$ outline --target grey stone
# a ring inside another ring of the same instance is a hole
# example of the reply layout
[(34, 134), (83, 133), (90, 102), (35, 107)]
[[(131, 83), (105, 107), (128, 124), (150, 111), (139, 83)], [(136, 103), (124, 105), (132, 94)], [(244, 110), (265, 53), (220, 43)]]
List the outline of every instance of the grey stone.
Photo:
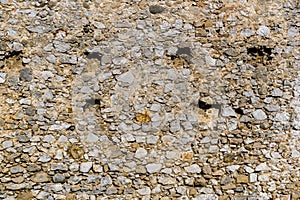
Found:
[(55, 139), (53, 135), (47, 135), (43, 138), (43, 142), (51, 142)]
[(230, 49), (226, 49), (224, 52), (225, 55), (226, 53), (226, 55), (234, 57), (239, 55), (239, 53), (236, 49), (232, 48), (228, 48)]
[(25, 169), (22, 167), (18, 165), (19, 166), (15, 166), (10, 168), (10, 172), (13, 174), (19, 173), (23, 173)]
[(222, 108), (222, 116), (225, 117), (236, 117), (236, 114), (234, 110), (230, 107), (226, 107)]
[(79, 170), (79, 164), (77, 163), (71, 163), (69, 167), (70, 171), (75, 172)]
[(71, 48), (69, 44), (59, 41), (54, 41), (53, 43), (55, 48), (57, 52), (64, 53), (68, 52)]
[(137, 193), (142, 196), (149, 195), (150, 195), (151, 191), (150, 187), (145, 187), (140, 189), (139, 190), (138, 188)]
[(185, 171), (189, 173), (201, 173), (201, 169), (198, 164), (193, 164), (187, 167), (184, 167)]
[(276, 104), (270, 104), (264, 107), (267, 111), (272, 112), (278, 112), (280, 110), (280, 106)]
[(186, 131), (194, 129), (193, 128), (193, 124), (192, 126), (191, 122), (187, 121), (182, 123), (183, 129)]
[(227, 167), (226, 170), (232, 173), (239, 169), (240, 167), (240, 165), (231, 165)]
[(133, 83), (135, 78), (133, 74), (129, 71), (127, 72), (126, 72), (120, 75), (117, 79), (119, 81), (124, 83), (131, 84)]
[(0, 73), (0, 83), (4, 83), (5, 82), (7, 77), (7, 73)]
[(2, 148), (5, 149), (9, 148), (13, 146), (13, 142), (10, 140), (5, 140), (7, 141), (3, 141), (2, 144)]
[(116, 194), (118, 191), (116, 187), (112, 186), (110, 187), (108, 187), (106, 191), (106, 194), (109, 195)]
[(150, 108), (150, 111), (158, 112), (161, 108), (161, 105), (159, 104), (152, 104)]
[(269, 171), (270, 169), (270, 167), (266, 164), (268, 163), (262, 163), (258, 165), (255, 169), (255, 171), (259, 172), (262, 171)]
[(68, 170), (68, 166), (64, 164), (60, 163), (52, 163), (51, 166), (50, 170), (51, 169), (53, 171), (67, 171)]
[(45, 91), (44, 96), (45, 100), (53, 100), (54, 97), (52, 91), (48, 89), (47, 91), (46, 89), (46, 93)]
[(257, 120), (261, 121), (267, 119), (267, 115), (266, 114), (262, 109), (257, 109), (259, 110), (256, 110), (252, 112), (252, 116)]
[(34, 116), (36, 112), (36, 109), (35, 108), (30, 106), (31, 107), (25, 108), (25, 114), (29, 116)]
[(86, 137), (86, 142), (93, 143), (94, 142), (98, 142), (99, 138), (98, 136), (92, 133), (89, 133)]
[(80, 172), (85, 173), (89, 172), (93, 165), (93, 162), (84, 162), (80, 164)]
[(147, 136), (146, 139), (147, 144), (156, 144), (159, 138), (159, 136), (149, 135), (151, 136)]
[(117, 65), (118, 66), (126, 64), (128, 60), (124, 57), (118, 57), (116, 58), (115, 58), (112, 60), (113, 64)]
[[(291, 157), (294, 158), (299, 158), (300, 156), (300, 152), (298, 151), (294, 148), (292, 148), (292, 152)], [(280, 157), (281, 157), (281, 156), (280, 155)]]
[(271, 93), (272, 96), (275, 97), (281, 97), (283, 93), (282, 90), (278, 89), (280, 88), (275, 88)]
[(21, 105), (30, 105), (31, 104), (31, 100), (29, 99), (20, 99), (20, 101), (19, 101)]
[(44, 155), (40, 156), (41, 157), (37, 160), (40, 162), (45, 163), (51, 161), (51, 156), (47, 154), (42, 154)]
[(174, 178), (169, 177), (165, 176), (160, 176), (158, 179), (158, 183), (162, 184), (163, 185), (172, 185), (176, 184), (176, 179)]
[(151, 163), (146, 165), (147, 172), (151, 174), (152, 173), (157, 173), (161, 170), (162, 166), (162, 164), (158, 163)]
[(30, 82), (32, 79), (32, 69), (28, 68), (24, 68), (19, 71), (20, 75), (20, 79), (21, 81)]
[(28, 27), (27, 30), (31, 32), (38, 33), (40, 34), (48, 32), (52, 30), (52, 27), (48, 26), (36, 26), (32, 27)]
[(62, 135), (61, 135), (57, 141), (61, 143), (63, 143), (68, 142), (68, 138), (66, 136)]
[(111, 185), (112, 185), (112, 180), (110, 176), (109, 175), (105, 175), (107, 176), (102, 177), (100, 181), (100, 185), (104, 187), (104, 186)]
[(197, 195), (195, 199), (194, 197), (194, 200), (218, 200), (219, 199), (217, 195), (215, 194), (200, 194), (202, 195)]
[(33, 176), (31, 180), (36, 183), (41, 183), (48, 182), (49, 180), (48, 174), (44, 172), (39, 172), (34, 175)]
[[(29, 185), (25, 183), (16, 184), (10, 183), (11, 184), (6, 184), (5, 187), (7, 190), (13, 190), (13, 191), (17, 190), (21, 190), (27, 187)], [(5, 199), (7, 199), (6, 197)]]
[(105, 25), (103, 23), (99, 22), (94, 22), (94, 24), (93, 24), (95, 28), (100, 29), (104, 29), (105, 27)]
[(289, 121), (290, 117), (290, 113), (286, 112), (279, 112), (278, 114), (277, 112), (274, 118), (274, 121), (283, 122), (281, 123), (285, 122), (287, 123)]
[(21, 134), (17, 136), (17, 140), (22, 143), (26, 143), (26, 142), (30, 141), (30, 137), (28, 133), (28, 135), (24, 134)]
[(172, 132), (172, 133), (180, 131), (180, 121), (179, 120), (175, 120), (171, 122), (170, 125), (170, 132)]
[(259, 35), (260, 35), (264, 37), (268, 37), (270, 33), (270, 29), (266, 26), (260, 26), (256, 33)]
[(297, 37), (299, 33), (299, 29), (295, 27), (292, 27), (288, 29), (288, 34), (287, 32), (288, 37), (292, 37), (290, 38), (294, 37)]
[(249, 36), (255, 35), (255, 31), (251, 29), (245, 28), (247, 29), (243, 29), (240, 34), (241, 34), (242, 37), (251, 37)]
[(55, 174), (53, 177), (53, 182), (56, 183), (63, 183), (67, 180), (65, 180), (65, 176), (61, 174)]
[(53, 47), (54, 48), (52, 43), (50, 43), (44, 47), (44, 50), (49, 52), (52, 51)]
[(22, 44), (18, 42), (13, 42), (12, 47), (11, 49), (18, 52), (23, 50), (24, 47), (23, 44)]
[(60, 58), (62, 60), (60, 60), (62, 64), (70, 64), (74, 65), (77, 64), (77, 56), (75, 55), (61, 55)]
[(146, 150), (143, 148), (138, 148), (135, 153), (135, 158), (142, 159), (144, 159), (147, 155), (147, 150)]
[(264, 182), (268, 182), (269, 180), (269, 176), (271, 175), (267, 174), (262, 174), (258, 176), (258, 181)]
[(36, 164), (29, 164), (27, 167), (27, 171), (32, 172), (36, 172), (41, 170), (41, 166)]
[(163, 7), (159, 5), (150, 5), (149, 8), (150, 13), (153, 14), (157, 14), (161, 13), (165, 10), (164, 7)]
[(50, 71), (43, 71), (42, 70), (41, 75), (44, 80), (48, 80), (49, 78), (53, 78), (54, 76), (54, 74)]
[(56, 64), (56, 56), (54, 55), (50, 55), (45, 58), (49, 63)]

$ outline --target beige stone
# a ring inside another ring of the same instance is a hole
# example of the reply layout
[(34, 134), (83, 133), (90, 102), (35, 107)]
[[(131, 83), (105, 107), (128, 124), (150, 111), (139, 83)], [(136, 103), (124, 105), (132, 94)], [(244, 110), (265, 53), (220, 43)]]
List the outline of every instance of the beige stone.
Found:
[(237, 175), (236, 181), (237, 179), (237, 183), (248, 183), (249, 181), (249, 180), (248, 176), (244, 175), (239, 175), (238, 177)]

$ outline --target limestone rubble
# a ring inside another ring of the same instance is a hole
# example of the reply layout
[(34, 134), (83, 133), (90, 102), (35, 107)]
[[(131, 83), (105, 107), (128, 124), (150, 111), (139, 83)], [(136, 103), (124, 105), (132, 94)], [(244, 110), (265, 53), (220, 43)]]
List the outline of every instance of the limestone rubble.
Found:
[(166, 1), (124, 0), (113, 1), (43, 0), (34, 1), (14, 0), (0, 0), (0, 199), (12, 200), (35, 199), (144, 199), (190, 199), (201, 200), (227, 199), (246, 200), (262, 199), (295, 200), (300, 198), (300, 144), (300, 57), (299, 50), (300, 4), (298, 0), (170, 0)]

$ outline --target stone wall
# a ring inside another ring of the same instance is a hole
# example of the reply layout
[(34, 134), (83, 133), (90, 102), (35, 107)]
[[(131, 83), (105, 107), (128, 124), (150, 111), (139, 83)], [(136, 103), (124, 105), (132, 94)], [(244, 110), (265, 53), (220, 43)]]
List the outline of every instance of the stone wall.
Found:
[(245, 200), (264, 199), (295, 200), (300, 198), (300, 144), (300, 58), (299, 51), (300, 3), (296, 0), (171, 0), (162, 1), (130, 0), (102, 1), (54, 0), (44, 1), (0, 0), (0, 199), (12, 200), (43, 199), (150, 199)]

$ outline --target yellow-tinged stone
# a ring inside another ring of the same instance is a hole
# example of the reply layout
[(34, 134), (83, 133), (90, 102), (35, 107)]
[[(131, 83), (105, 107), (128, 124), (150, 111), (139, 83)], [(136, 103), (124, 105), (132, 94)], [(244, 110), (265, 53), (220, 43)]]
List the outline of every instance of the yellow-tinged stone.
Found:
[(137, 113), (135, 117), (138, 122), (143, 123), (150, 122), (151, 119), (150, 118), (148, 111), (146, 111), (148, 110), (144, 111), (144, 113)]
[(80, 158), (84, 155), (84, 149), (78, 145), (77, 144), (73, 144), (68, 150), (69, 155), (75, 159), (79, 159)]
[(239, 175), (236, 179), (238, 184), (239, 183), (248, 183), (249, 181), (249, 180), (248, 176), (244, 175)]
[(193, 152), (191, 151), (187, 152), (183, 152), (182, 155), (182, 159), (187, 160), (191, 160), (193, 157)]
[(26, 192), (22, 192), (18, 194), (16, 200), (30, 200), (34, 199), (33, 196), (32, 192), (30, 191), (24, 191)]

